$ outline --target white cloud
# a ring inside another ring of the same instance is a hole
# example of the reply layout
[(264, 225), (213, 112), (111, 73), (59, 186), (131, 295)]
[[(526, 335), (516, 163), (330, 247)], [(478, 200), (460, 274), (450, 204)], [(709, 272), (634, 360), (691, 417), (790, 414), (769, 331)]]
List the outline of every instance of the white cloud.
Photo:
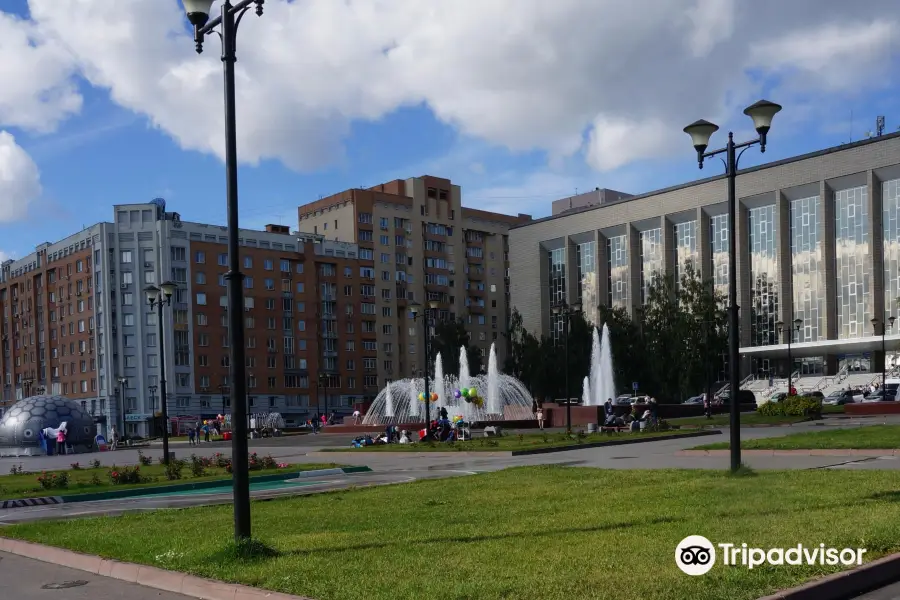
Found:
[[(399, 106), (426, 103), (438, 118), (457, 127), (461, 134), (517, 150), (546, 149), (553, 162), (583, 151), (591, 167), (605, 171), (636, 160), (662, 156), (687, 147), (680, 126), (700, 117), (715, 119), (723, 126), (757, 95), (760, 84), (751, 74), (765, 73), (781, 79), (804, 72), (807, 93), (825, 89), (832, 94), (858, 89), (859, 78), (873, 79), (890, 67), (889, 32), (897, 30), (893, 0), (850, 3), (834, 0), (758, 0), (751, 3), (728, 0), (593, 0), (458, 0), (454, 2), (411, 0), (268, 0), (261, 20), (250, 14), (242, 21), (238, 47), (238, 149), (244, 163), (276, 158), (295, 170), (317, 168), (340, 159), (343, 139), (354, 119), (378, 119)], [(28, 65), (36, 80), (16, 91), (17, 123), (35, 128), (42, 118), (51, 123), (78, 108), (67, 72), (73, 62), (92, 85), (108, 89), (115, 102), (143, 115), (185, 148), (224, 155), (222, 94), (218, 39), (208, 39), (205, 54), (196, 56), (176, 0), (119, 0), (111, 11), (108, 0), (29, 0), (34, 24), (3, 22), (43, 44), (31, 50), (19, 43), (13, 55), (43, 52)], [(776, 100), (790, 109), (792, 88), (782, 85)], [(25, 98), (53, 97), (31, 110)], [(0, 107), (9, 106), (7, 92), (0, 87)]]
[(48, 38), (33, 24), (0, 11), (0, 106), (0, 125), (15, 126), (43, 132), (53, 130), (60, 121), (80, 110), (82, 101), (70, 77), (74, 71), (75, 65), (74, 60), (57, 41)]
[(41, 192), (40, 176), (37, 166), (31, 158), (16, 142), (14, 137), (6, 131), (0, 131), (0, 223), (6, 223), (18, 220), (26, 216), (29, 204), (40, 196)]

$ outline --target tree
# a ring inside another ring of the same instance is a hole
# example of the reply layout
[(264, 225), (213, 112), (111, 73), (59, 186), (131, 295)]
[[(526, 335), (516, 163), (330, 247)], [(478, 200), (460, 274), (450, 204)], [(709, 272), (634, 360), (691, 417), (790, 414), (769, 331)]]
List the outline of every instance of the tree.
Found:
[[(444, 374), (458, 374), (460, 366), (459, 356), (460, 348), (465, 346), (467, 356), (470, 375), (477, 375), (483, 371), (481, 354), (478, 348), (470, 344), (470, 333), (465, 329), (465, 321), (461, 318), (456, 320), (447, 320), (436, 323), (434, 335), (431, 341), (431, 354), (433, 361), (440, 352), (442, 359)], [(428, 368), (433, 369), (433, 365)]]

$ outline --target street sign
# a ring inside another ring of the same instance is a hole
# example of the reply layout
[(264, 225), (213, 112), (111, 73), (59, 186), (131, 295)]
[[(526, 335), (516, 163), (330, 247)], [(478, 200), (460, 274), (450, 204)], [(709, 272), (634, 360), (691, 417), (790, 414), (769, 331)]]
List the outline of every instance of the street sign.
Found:
[(632, 383), (632, 387), (633, 391), (637, 391), (639, 389), (638, 382), (637, 383), (636, 381)]

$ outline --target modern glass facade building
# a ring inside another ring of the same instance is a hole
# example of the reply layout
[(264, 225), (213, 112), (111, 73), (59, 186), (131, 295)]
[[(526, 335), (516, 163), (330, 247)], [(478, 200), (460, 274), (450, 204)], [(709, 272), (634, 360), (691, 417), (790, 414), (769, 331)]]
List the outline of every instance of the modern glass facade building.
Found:
[[(742, 369), (744, 375), (784, 375), (790, 369), (806, 374), (834, 374), (844, 368), (882, 370), (882, 323), (900, 315), (900, 134), (890, 134), (747, 169), (738, 174), (737, 257)], [(597, 319), (596, 305), (620, 306), (637, 316), (656, 272), (679, 277), (691, 267), (723, 294), (727, 294), (729, 235), (725, 177), (720, 176), (603, 204), (570, 210), (510, 230), (511, 304), (518, 309), (528, 330), (546, 335), (559, 330), (550, 313), (551, 303), (563, 300), (581, 306), (590, 318)], [(888, 365), (900, 363), (900, 320), (885, 335)], [(786, 331), (775, 324), (799, 322), (799, 330)], [(791, 335), (792, 365), (787, 365), (787, 335)]]

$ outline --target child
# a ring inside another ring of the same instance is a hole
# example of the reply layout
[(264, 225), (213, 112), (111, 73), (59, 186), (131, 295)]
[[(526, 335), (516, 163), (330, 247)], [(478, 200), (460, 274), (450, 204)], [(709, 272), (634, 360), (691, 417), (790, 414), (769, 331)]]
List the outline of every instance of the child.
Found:
[(189, 446), (194, 446), (195, 444), (195, 431), (193, 428), (189, 428), (188, 433), (189, 442)]

